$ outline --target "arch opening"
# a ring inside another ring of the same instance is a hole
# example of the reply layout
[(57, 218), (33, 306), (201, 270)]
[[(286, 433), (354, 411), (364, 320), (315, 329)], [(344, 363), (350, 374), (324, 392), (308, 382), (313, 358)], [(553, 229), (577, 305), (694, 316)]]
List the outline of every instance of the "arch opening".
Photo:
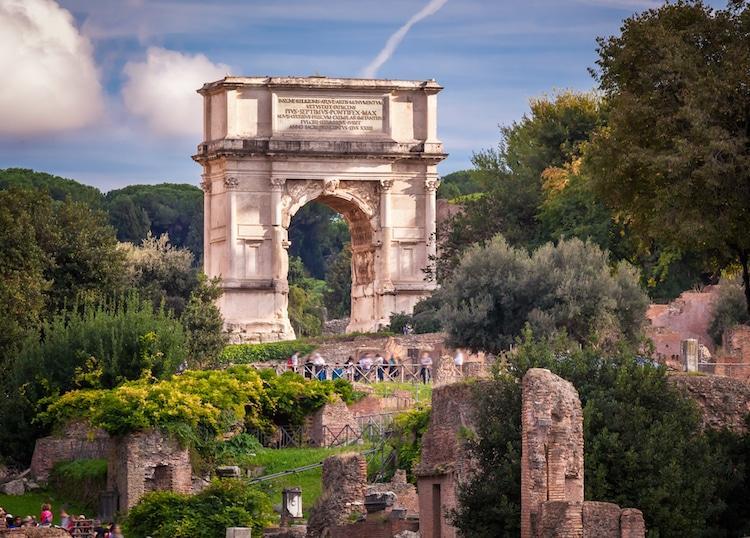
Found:
[[(289, 254), (299, 256), (302, 250), (295, 242), (303, 239), (304, 233), (288, 233), (295, 228), (295, 217), (300, 214), (302, 209), (318, 204), (331, 210), (343, 220), (348, 230), (340, 251), (327, 257), (325, 261), (325, 276), (305, 265), (307, 270), (314, 278), (326, 278), (331, 265), (341, 261), (336, 259), (347, 247), (350, 251), (349, 276), (350, 287), (346, 297), (341, 296), (341, 289), (335, 299), (348, 302), (348, 308), (337, 309), (328, 304), (328, 318), (349, 317), (351, 327), (364, 322), (370, 323), (375, 314), (376, 246), (374, 240), (376, 232), (372, 218), (351, 198), (338, 195), (322, 193), (305, 200), (289, 212), (289, 220), (285, 224), (290, 240)], [(300, 324), (293, 318), (299, 315), (295, 301), (299, 300), (295, 293), (292, 274), (288, 271), (286, 276), (291, 286), (287, 311), (296, 335), (301, 337)], [(309, 233), (303, 240), (314, 241), (321, 239)], [(335, 242), (343, 238), (337, 237), (325, 237), (324, 241)], [(343, 312), (344, 316), (331, 315), (330, 312)], [(340, 230), (332, 231), (327, 229), (326, 233), (339, 234)], [(323, 215), (331, 217), (325, 211)]]

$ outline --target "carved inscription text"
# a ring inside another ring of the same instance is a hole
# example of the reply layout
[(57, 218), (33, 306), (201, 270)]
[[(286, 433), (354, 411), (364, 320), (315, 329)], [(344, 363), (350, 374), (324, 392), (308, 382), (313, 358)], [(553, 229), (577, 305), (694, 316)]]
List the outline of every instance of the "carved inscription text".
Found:
[(279, 96), (276, 114), (276, 131), (287, 132), (309, 131), (340, 132), (357, 135), (383, 131), (383, 103), (381, 98), (355, 97), (313, 97)]

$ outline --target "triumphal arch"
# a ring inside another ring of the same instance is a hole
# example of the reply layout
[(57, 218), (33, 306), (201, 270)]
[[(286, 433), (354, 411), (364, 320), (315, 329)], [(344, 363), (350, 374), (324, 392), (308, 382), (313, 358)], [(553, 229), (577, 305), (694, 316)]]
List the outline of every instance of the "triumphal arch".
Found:
[(431, 292), (435, 284), (424, 279), (424, 272), (435, 253), (437, 164), (446, 157), (437, 135), (437, 93), (442, 89), (434, 80), (414, 81), (343, 79), (316, 77), (228, 77), (205, 85), (198, 92), (204, 96), (204, 141), (193, 158), (203, 166), (205, 273), (221, 277), (224, 293), (219, 305), (233, 341), (270, 341), (295, 337), (287, 315), (288, 226), (295, 212), (314, 199), (339, 212), (350, 226), (352, 253), (351, 331), (372, 331), (388, 323), (391, 312), (410, 312), (417, 301)]

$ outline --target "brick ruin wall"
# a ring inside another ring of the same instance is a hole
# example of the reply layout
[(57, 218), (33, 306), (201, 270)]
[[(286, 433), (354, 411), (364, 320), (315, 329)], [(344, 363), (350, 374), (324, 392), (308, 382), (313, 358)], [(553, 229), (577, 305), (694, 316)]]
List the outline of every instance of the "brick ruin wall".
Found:
[(148, 430), (127, 435), (113, 440), (108, 462), (107, 488), (118, 493), (118, 510), (123, 512), (134, 506), (146, 492), (161, 490), (169, 490), (180, 493), (192, 493), (192, 470), (188, 450), (180, 446), (176, 440), (157, 430)]
[[(583, 503), (583, 415), (578, 393), (571, 383), (562, 379), (545, 369), (530, 369), (523, 379), (521, 490), (521, 538), (530, 538), (537, 535), (534, 528), (543, 529), (537, 524), (543, 517), (542, 509), (545, 501), (564, 501), (576, 503)], [(548, 517), (570, 518), (567, 511), (557, 505), (548, 507)], [(583, 528), (578, 516), (578, 527)]]
[(349, 441), (357, 439), (361, 433), (356, 420), (350, 409), (340, 400), (326, 404), (306, 419), (304, 437), (312, 446), (323, 447), (345, 444)]
[(0, 538), (70, 538), (71, 535), (66, 531), (60, 528), (46, 527), (37, 527), (31, 528), (10, 529), (0, 528)]
[(623, 509), (611, 503), (584, 501), (583, 488), (584, 469), (583, 442), (583, 416), (579, 396), (572, 384), (544, 369), (530, 369), (524, 377), (522, 384), (523, 396), (522, 405), (521, 514), (521, 538), (645, 538), (645, 525), (642, 513), (635, 509)]
[(474, 383), (461, 382), (437, 387), (432, 391), (432, 409), (428, 428), (422, 439), (421, 459), (415, 470), (419, 503), (420, 531), (424, 537), (436, 535), (435, 529), (439, 525), (441, 538), (455, 538), (457, 529), (450, 525), (445, 515), (448, 510), (456, 506), (456, 487), (459, 482), (468, 479), (473, 469), (473, 463), (467, 455), (462, 438), (462, 431), (474, 429), (475, 397), (475, 390), (481, 390), (481, 384), (488, 381), (478, 381)]
[(671, 374), (668, 379), (676, 387), (696, 403), (701, 414), (702, 427), (712, 429), (719, 429), (726, 428), (741, 434), (747, 433), (746, 417), (750, 414), (750, 382), (728, 377), (705, 375)]
[(82, 422), (74, 422), (65, 426), (59, 434), (37, 439), (35, 445), (31, 463), (31, 474), (38, 482), (47, 482), (54, 465), (59, 462), (83, 459), (104, 459), (108, 457), (111, 444), (109, 435), (102, 430), (92, 429)]
[(319, 538), (326, 535), (333, 528), (350, 522), (350, 517), (354, 512), (364, 512), (363, 502), (367, 487), (367, 463), (365, 457), (356, 453), (350, 453), (332, 456), (326, 459), (323, 464), (322, 477), (322, 493), (315, 505), (311, 509), (307, 527), (307, 538)]
[(416, 487), (407, 481), (406, 472), (399, 468), (390, 482), (370, 484), (367, 488), (367, 493), (386, 492), (391, 492), (395, 493), (397, 498), (394, 506), (405, 508), (409, 516), (418, 516), (419, 512), (419, 501)]

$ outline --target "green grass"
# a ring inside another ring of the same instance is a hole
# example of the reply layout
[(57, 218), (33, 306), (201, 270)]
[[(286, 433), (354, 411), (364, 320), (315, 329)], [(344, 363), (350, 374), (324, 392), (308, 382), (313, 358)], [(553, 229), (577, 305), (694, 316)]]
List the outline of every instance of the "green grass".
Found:
[[(344, 452), (365, 450), (363, 446), (329, 449), (323, 448), (260, 449), (256, 452), (256, 456), (250, 461), (255, 465), (264, 467), (263, 475), (270, 474), (319, 462), (332, 455)], [(322, 490), (322, 468), (321, 467), (295, 474), (289, 475), (270, 481), (260, 483), (260, 487), (271, 496), (274, 505), (281, 503), (281, 494), (283, 489), (289, 487), (300, 487), (302, 491), (303, 509), (306, 518), (311, 507), (321, 494)]]
[(388, 382), (382, 382), (380, 383), (374, 383), (370, 385), (374, 390), (372, 394), (382, 397), (392, 396), (395, 391), (408, 391), (419, 403), (428, 404), (431, 402), (432, 384)]
[(94, 516), (90, 512), (86, 512), (83, 507), (77, 504), (67, 502), (67, 500), (60, 498), (55, 492), (33, 492), (18, 496), (0, 495), (0, 507), (4, 508), (8, 513), (24, 517), (28, 515), (36, 516), (39, 519), (42, 504), (46, 503), (50, 503), (55, 517), (54, 520), (55, 525), (60, 523), (60, 508), (65, 507), (67, 512), (72, 515), (84, 514), (88, 516)]

